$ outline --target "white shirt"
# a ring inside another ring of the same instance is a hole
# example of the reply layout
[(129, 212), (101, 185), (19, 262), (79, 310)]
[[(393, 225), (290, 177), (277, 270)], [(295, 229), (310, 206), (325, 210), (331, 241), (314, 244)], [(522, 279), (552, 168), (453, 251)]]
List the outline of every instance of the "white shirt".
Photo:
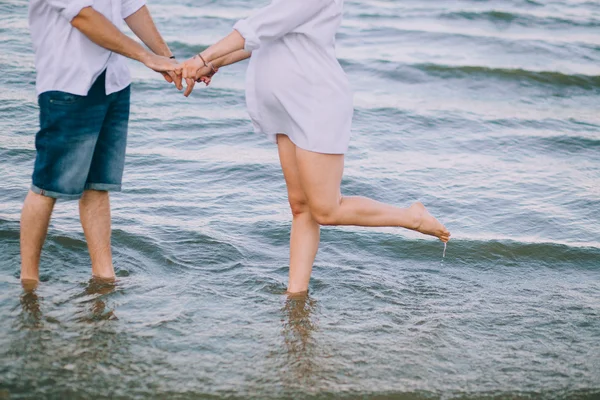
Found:
[(300, 148), (315, 152), (331, 154), (342, 154), (346, 152), (349, 144), (353, 112), (352, 95), (347, 77), (336, 58), (335, 49), (335, 35), (341, 23), (343, 11), (343, 0), (274, 0), (270, 5), (257, 11), (254, 15), (237, 23), (234, 27), (245, 39), (245, 49), (252, 52), (246, 83), (246, 99), (249, 113), (256, 130), (264, 133), (274, 142), (277, 134), (285, 134)]
[(36, 73), (36, 90), (38, 95), (47, 91), (61, 91), (77, 95), (85, 96), (98, 76), (106, 69), (106, 95), (125, 89), (132, 82), (124, 57), (95, 44), (82, 33), (70, 24), (83, 8), (91, 6), (119, 28), (123, 19), (129, 16), (145, 5), (145, 0), (29, 0), (29, 22), (35, 55)]

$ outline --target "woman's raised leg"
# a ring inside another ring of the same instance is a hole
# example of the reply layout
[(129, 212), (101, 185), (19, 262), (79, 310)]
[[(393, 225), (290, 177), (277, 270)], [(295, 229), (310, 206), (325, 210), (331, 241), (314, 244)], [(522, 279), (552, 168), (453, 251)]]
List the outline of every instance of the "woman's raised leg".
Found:
[(289, 201), (293, 217), (290, 241), (290, 268), (288, 288), (288, 293), (299, 293), (307, 291), (313, 265), (318, 249), (320, 238), (320, 225), (313, 219), (308, 207), (308, 203), (301, 184), (296, 158), (296, 147), (286, 135), (278, 135), (278, 141), (279, 157), (287, 187)]
[(450, 237), (449, 231), (427, 211), (421, 203), (416, 203), (408, 208), (400, 208), (362, 197), (341, 197), (340, 188), (344, 165), (344, 155), (332, 155), (310, 152), (296, 147), (296, 157), (301, 185), (307, 200), (312, 217), (319, 225), (346, 225), (380, 227), (386, 226), (406, 228), (437, 237), (444, 242), (448, 241)]

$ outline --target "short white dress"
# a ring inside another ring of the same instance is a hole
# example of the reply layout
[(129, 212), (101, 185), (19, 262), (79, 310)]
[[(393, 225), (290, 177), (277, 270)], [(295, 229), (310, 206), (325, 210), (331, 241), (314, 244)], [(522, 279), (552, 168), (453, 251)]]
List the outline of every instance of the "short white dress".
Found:
[(247, 73), (246, 98), (248, 110), (256, 131), (264, 133), (275, 143), (277, 134), (286, 134), (296, 146), (309, 151), (328, 154), (343, 154), (348, 150), (353, 114), (353, 102), (348, 78), (338, 62), (335, 52), (335, 35), (341, 23), (343, 10), (343, 0), (274, 0), (271, 4), (248, 18), (238, 22), (234, 27), (245, 39), (245, 50), (253, 52)]

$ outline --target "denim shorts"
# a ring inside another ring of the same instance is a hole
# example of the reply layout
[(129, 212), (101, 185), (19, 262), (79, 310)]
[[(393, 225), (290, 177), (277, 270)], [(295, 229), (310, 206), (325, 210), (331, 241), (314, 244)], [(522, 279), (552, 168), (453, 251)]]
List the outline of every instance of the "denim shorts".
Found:
[(35, 144), (37, 152), (32, 180), (31, 191), (46, 196), (59, 199), (79, 199), (85, 190), (119, 191), (121, 187), (125, 156), (130, 105), (130, 87), (107, 96), (105, 92), (105, 72), (94, 83), (87, 96), (80, 96), (58, 91), (50, 91), (40, 94), (38, 98), (40, 110), (40, 129), (36, 136)]

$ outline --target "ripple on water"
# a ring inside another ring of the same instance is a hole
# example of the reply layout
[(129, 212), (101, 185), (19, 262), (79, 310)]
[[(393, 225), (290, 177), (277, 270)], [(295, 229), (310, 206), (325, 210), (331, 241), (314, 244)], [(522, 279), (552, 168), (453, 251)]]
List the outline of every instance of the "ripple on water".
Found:
[[(187, 99), (138, 63), (130, 63), (133, 77), (132, 108), (124, 192), (112, 194), (114, 262), (118, 279), (113, 285), (90, 280), (90, 263), (75, 203), (58, 202), (42, 257), (40, 289), (24, 294), (19, 284), (19, 212), (30, 178), (38, 116), (34, 86), (35, 73), (24, 0), (1, 1), (0, 7), (0, 155), (0, 398), (98, 399), (329, 399), (502, 399), (599, 399), (600, 266), (599, 181), (598, 152), (600, 121), (597, 107), (600, 90), (600, 5), (590, 1), (348, 1), (336, 49), (356, 95), (352, 146), (345, 160), (344, 195), (364, 195), (403, 206), (421, 199), (453, 232), (442, 264), (443, 244), (397, 229), (324, 228), (308, 297), (286, 297), (288, 243), (291, 218), (275, 147), (253, 131), (244, 108), (244, 64), (222, 70), (209, 88), (200, 88)], [(263, 1), (221, 0), (205, 4), (177, 3), (156, 0), (149, 6), (171, 49), (181, 60), (207, 47)]]

